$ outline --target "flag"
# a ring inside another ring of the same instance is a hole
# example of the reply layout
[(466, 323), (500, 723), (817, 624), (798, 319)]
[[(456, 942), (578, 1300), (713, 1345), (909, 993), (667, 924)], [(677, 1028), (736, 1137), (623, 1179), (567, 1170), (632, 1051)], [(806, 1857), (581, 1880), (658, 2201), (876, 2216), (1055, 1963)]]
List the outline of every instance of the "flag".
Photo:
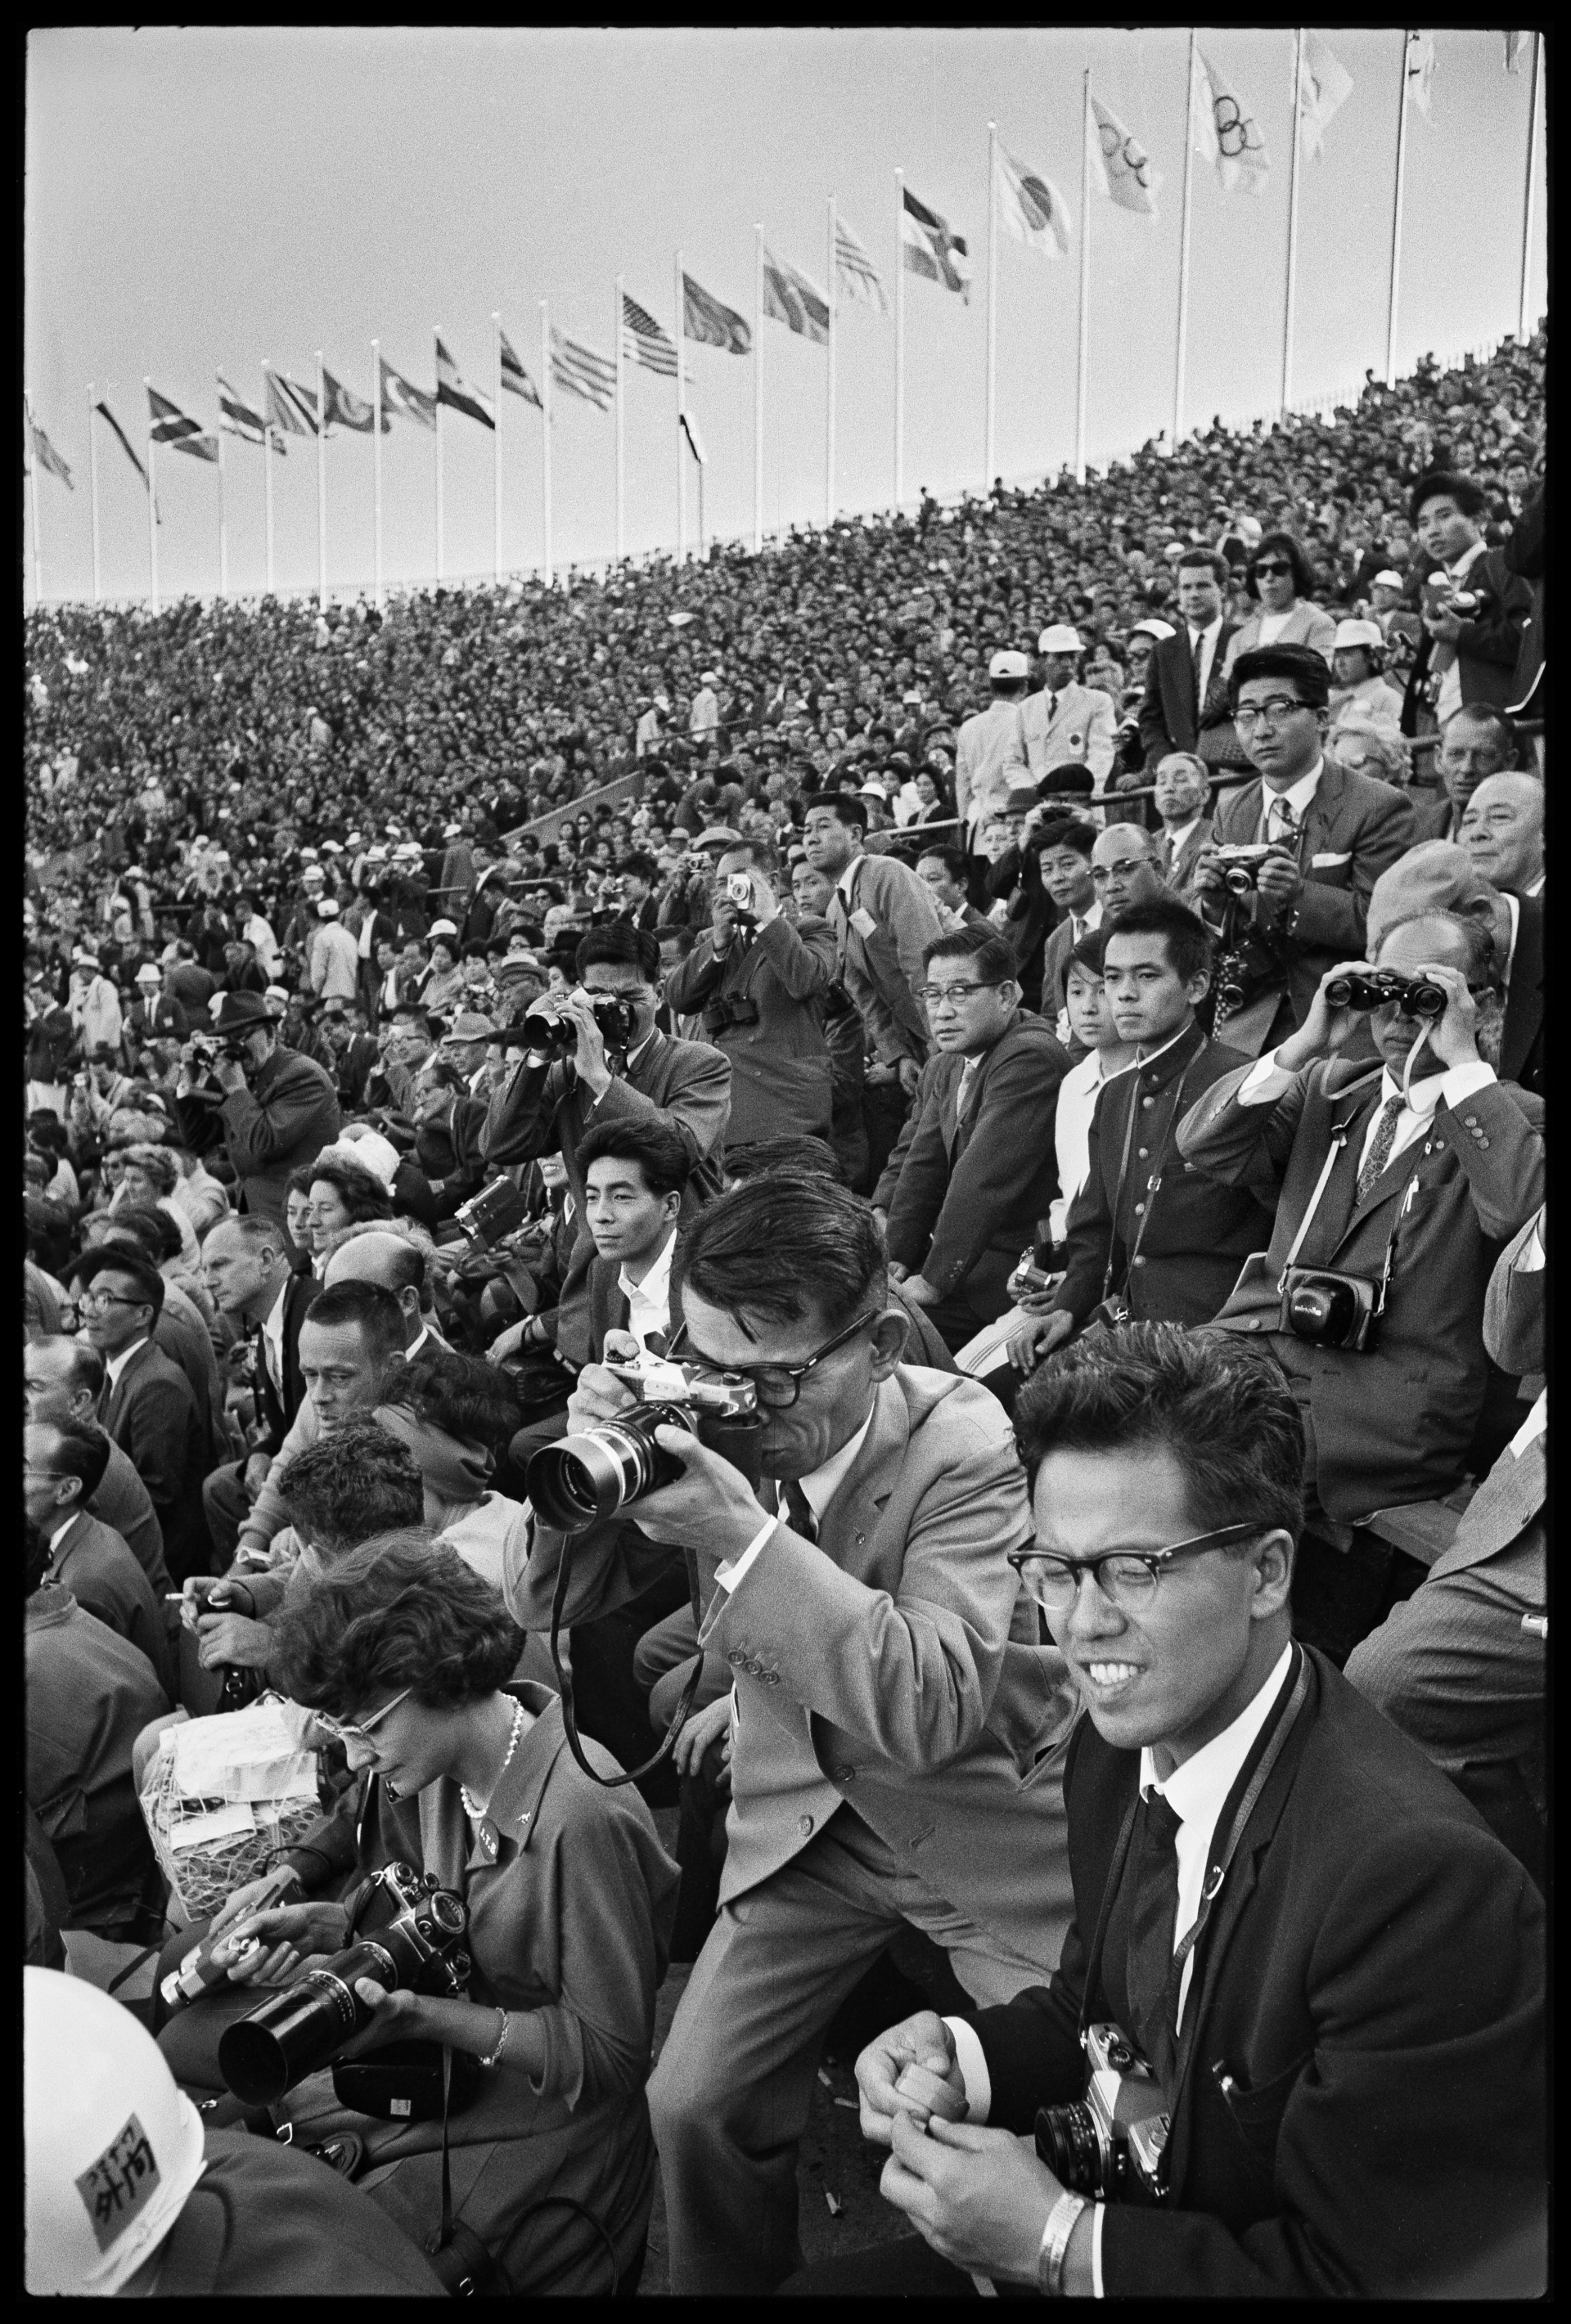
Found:
[(426, 428), (434, 429), (436, 423), (436, 399), (430, 394), (416, 387), (389, 364), (384, 357), (380, 357), (383, 410), (409, 419)]
[(615, 364), (594, 348), (552, 326), (550, 332), (551, 374), (554, 381), (566, 391), (593, 403), (599, 410), (610, 410), (615, 401)]
[(203, 429), (199, 423), (182, 412), (179, 407), (150, 387), (148, 391), (150, 406), (150, 429), (152, 440), (206, 461), (217, 462), (218, 448), (216, 436)]
[(1215, 167), (1224, 191), (1230, 192), (1239, 189), (1257, 197), (1265, 190), (1271, 163), (1261, 126), (1208, 60), (1197, 50), (1199, 80), (1197, 118), (1201, 150)]
[(437, 403), (459, 410), (487, 428), (494, 429), (494, 422), (485, 398), (463, 381), (440, 337), (436, 339)]
[(71, 470), (52, 445), (44, 430), (33, 420), (29, 410), (26, 414), (26, 426), (32, 451), (39, 466), (65, 484), (68, 489), (74, 489)]
[(967, 304), (971, 277), (966, 239), (954, 233), (946, 220), (904, 189), (901, 223), (903, 263), (907, 269), (961, 294)]
[(748, 355), (751, 346), (751, 331), (744, 318), (698, 285), (691, 276), (683, 272), (684, 330), (686, 337), (715, 346), (739, 355)]
[(696, 419), (690, 411), (684, 410), (679, 416), (680, 426), (693, 456), (700, 466), (707, 465), (707, 458)]
[(624, 293), (623, 297), (623, 354), (661, 376), (675, 378), (677, 372), (677, 349), (655, 318), (637, 301)]
[(1306, 30), (1304, 34), (1301, 77), (1298, 106), (1304, 151), (1312, 157), (1320, 155), (1325, 130), (1352, 89), (1351, 77), (1313, 31)]
[(1428, 118), (1430, 114), (1433, 76), (1437, 60), (1433, 33), (1409, 29), (1406, 35), (1405, 67), (1407, 90), (1420, 112)]
[[(359, 397), (342, 384), (324, 366), (322, 374), (326, 423), (329, 428), (336, 423), (356, 432), (373, 433), (376, 425), (374, 404)], [(382, 432), (387, 432), (392, 423), (384, 409), (382, 417)]]
[(222, 374), (217, 374), (220, 411), (220, 428), (254, 444), (271, 443), (273, 448), (281, 456), (285, 453), (285, 446), (269, 428), (263, 417), (239, 397)]
[[(151, 488), (147, 471), (127, 437), (105, 401), (99, 400), (93, 407), (106, 422), (141, 478), (146, 490)], [(155, 521), (162, 522), (154, 503)]]
[(1504, 45), (1504, 69), (1507, 73), (1520, 75), (1523, 60), (1530, 50), (1532, 36), (1531, 32), (1520, 30), (1504, 30), (1502, 34)]
[(1158, 217), (1155, 196), (1163, 180), (1140, 143), (1117, 117), (1093, 95), (1091, 103), (1097, 131), (1097, 145), (1093, 148), (1093, 163), (1100, 168), (1102, 190), (1117, 205), (1141, 215)]
[(775, 258), (766, 245), (762, 254), (763, 311), (798, 335), (805, 336), (817, 344), (827, 344), (828, 337), (828, 309), (827, 299), (808, 276), (789, 263)]
[(1072, 230), (1067, 207), (1057, 187), (999, 146), (995, 196), (1003, 223), (1012, 236), (1054, 261), (1068, 253)]
[(835, 223), (836, 287), (864, 302), (875, 305), (887, 317), (890, 309), (883, 281), (873, 263), (848, 226), (836, 213)]
[(302, 436), (315, 436), (317, 429), (314, 395), (302, 401), (308, 392), (298, 390), (293, 383), (270, 367), (263, 366), (263, 376), (266, 425), (281, 432)]
[(530, 374), (521, 361), (504, 331), (499, 327), (499, 365), (501, 384), (504, 391), (514, 392), (537, 408), (543, 410), (541, 398)]

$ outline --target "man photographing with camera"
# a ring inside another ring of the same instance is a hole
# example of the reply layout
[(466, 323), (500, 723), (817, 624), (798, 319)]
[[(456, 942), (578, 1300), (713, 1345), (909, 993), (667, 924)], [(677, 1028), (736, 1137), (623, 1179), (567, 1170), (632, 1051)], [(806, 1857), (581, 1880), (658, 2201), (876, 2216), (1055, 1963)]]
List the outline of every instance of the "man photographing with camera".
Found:
[(264, 1000), (255, 993), (226, 992), (210, 1037), (197, 1034), (186, 1046), (176, 1102), (189, 1143), (193, 1114), (219, 1114), (228, 1155), (241, 1185), (244, 1209), (282, 1224), (287, 1182), (293, 1170), (310, 1162), (338, 1135), (341, 1116), (332, 1080), (320, 1065), (281, 1045)]

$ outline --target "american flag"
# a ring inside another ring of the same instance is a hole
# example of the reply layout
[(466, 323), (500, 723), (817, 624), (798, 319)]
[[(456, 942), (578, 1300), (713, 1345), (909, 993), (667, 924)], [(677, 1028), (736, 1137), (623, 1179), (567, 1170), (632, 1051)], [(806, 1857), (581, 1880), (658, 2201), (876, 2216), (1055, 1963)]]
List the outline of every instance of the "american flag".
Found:
[(624, 293), (623, 301), (624, 354), (661, 375), (675, 378), (677, 370), (677, 353), (674, 345), (652, 316), (635, 300)]
[(615, 362), (553, 326), (550, 334), (551, 371), (553, 379), (561, 388), (595, 404), (601, 410), (610, 410), (615, 399)]
[(845, 221), (836, 214), (835, 224), (837, 284), (853, 296), (875, 306), (886, 316), (891, 312), (882, 279), (866, 252)]

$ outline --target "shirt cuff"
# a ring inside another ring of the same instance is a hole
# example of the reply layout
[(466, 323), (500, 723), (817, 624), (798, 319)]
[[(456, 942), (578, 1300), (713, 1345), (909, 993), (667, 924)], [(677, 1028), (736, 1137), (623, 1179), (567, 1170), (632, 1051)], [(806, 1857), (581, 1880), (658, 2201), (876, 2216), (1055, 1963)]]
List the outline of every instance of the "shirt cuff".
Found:
[(1481, 1060), (1447, 1068), (1441, 1075), (1439, 1102), (1453, 1110), (1483, 1089), (1495, 1084), (1498, 1076), (1492, 1066)]
[(1103, 2273), (1102, 2252), (1103, 2232), (1106, 2206), (1101, 2202), (1094, 2205), (1092, 2239), (1092, 2258), (1093, 2296), (1098, 2300), (1105, 2297)]
[(981, 2125), (987, 2123), (991, 2103), (991, 2081), (984, 2053), (975, 2029), (963, 2018), (946, 2017), (943, 2021), (952, 2038), (964, 2084), (967, 2122)]
[(749, 1544), (735, 1560), (721, 1563), (716, 1569), (716, 1579), (718, 1585), (729, 1592), (734, 1590), (757, 1558), (766, 1542), (782, 1521), (777, 1514), (768, 1517)]
[(1546, 1255), (1540, 1231), (1541, 1212), (1539, 1220), (1535, 1220), (1530, 1236), (1519, 1256), (1513, 1271), (1520, 1275), (1542, 1271), (1546, 1265)]
[(1241, 1105), (1252, 1106), (1273, 1102), (1289, 1084), (1292, 1076), (1276, 1063), (1277, 1052), (1273, 1050), (1260, 1057), (1237, 1091), (1234, 1101)]

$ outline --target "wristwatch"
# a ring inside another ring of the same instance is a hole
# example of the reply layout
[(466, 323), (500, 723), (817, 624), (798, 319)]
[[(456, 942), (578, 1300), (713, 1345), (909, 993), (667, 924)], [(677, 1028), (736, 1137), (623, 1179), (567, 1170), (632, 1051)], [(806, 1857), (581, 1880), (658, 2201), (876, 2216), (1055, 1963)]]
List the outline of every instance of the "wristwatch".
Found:
[(1064, 2264), (1070, 2237), (1080, 2215), (1087, 2207), (1086, 2199), (1066, 2189), (1056, 2200), (1044, 2228), (1037, 2261), (1037, 2284), (1043, 2296), (1061, 2297)]

